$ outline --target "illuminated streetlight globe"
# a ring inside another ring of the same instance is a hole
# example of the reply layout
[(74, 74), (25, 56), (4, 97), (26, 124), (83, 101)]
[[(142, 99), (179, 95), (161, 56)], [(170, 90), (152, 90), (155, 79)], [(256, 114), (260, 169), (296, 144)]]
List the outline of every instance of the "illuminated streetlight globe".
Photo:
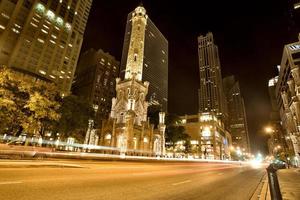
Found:
[(265, 130), (267, 133), (272, 133), (273, 131), (274, 130), (270, 127), (266, 127)]

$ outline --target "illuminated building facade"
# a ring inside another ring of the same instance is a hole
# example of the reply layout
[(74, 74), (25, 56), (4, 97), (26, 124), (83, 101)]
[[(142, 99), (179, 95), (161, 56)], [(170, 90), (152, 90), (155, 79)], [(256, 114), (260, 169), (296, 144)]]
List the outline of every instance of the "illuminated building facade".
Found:
[(92, 0), (1, 0), (0, 5), (0, 64), (9, 66), (18, 71), (28, 75), (33, 75), (33, 77), (53, 82), (58, 85), (62, 94), (66, 94), (70, 92), (72, 81), (74, 74), (82, 43), (84, 32), (92, 2)]
[[(272, 155), (277, 156), (275, 155), (279, 152), (278, 151), (277, 147), (279, 146), (283, 149), (280, 150), (285, 150), (287, 147), (284, 136), (284, 132), (282, 128), (279, 110), (276, 97), (276, 86), (278, 82), (278, 76), (277, 76), (275, 77), (274, 77), (268, 81), (268, 88), (271, 105), (271, 107), (270, 120), (268, 125), (269, 129), (269, 133), (268, 133), (270, 136), (268, 140), (268, 146), (269, 154)], [(279, 70), (280, 66), (278, 66)]]
[(210, 32), (205, 35), (200, 35), (198, 38), (198, 51), (199, 63), (200, 87), (198, 91), (199, 97), (199, 110), (198, 115), (189, 115), (182, 117), (182, 122), (186, 129), (187, 134), (189, 134), (193, 141), (192, 143), (194, 150), (197, 146), (196, 154), (198, 154), (200, 158), (209, 159), (230, 159), (231, 134), (226, 129), (225, 125), (227, 118), (227, 106), (223, 88), (221, 69), (217, 45), (214, 42), (213, 34)]
[(198, 38), (198, 45), (199, 67), (200, 77), (199, 100), (199, 113), (214, 112), (218, 118), (226, 120), (226, 102), (225, 97), (223, 91), (221, 69), (218, 50), (218, 47), (214, 43), (213, 33), (209, 32), (205, 36), (201, 35)]
[[(139, 72), (138, 71), (137, 79), (150, 82), (148, 93), (146, 99), (149, 103), (149, 105), (161, 105), (163, 111), (166, 112), (167, 111), (168, 87), (168, 42), (164, 36), (150, 19), (149, 17), (145, 18), (145, 27), (141, 26), (133, 27), (134, 15), (134, 11), (128, 14), (127, 20), (126, 29), (124, 37), (123, 52), (122, 53), (120, 77), (126, 79), (130, 76), (130, 72), (125, 70), (128, 64), (132, 64), (127, 59), (131, 59), (128, 55), (136, 56), (134, 52), (129, 52), (131, 49), (131, 45), (136, 47), (140, 45), (144, 46), (143, 52), (140, 52), (142, 57), (136, 57), (136, 59), (140, 59), (143, 65)], [(132, 39), (132, 34), (135, 28), (140, 29), (140, 35), (136, 35), (138, 41), (139, 37), (144, 37), (144, 43), (134, 43)], [(136, 51), (133, 48), (132, 51)]]
[(91, 104), (98, 106), (96, 123), (100, 123), (101, 119), (106, 119), (109, 117), (111, 105), (112, 104), (111, 100), (115, 95), (115, 87), (116, 85), (115, 81), (119, 74), (119, 67), (120, 63), (111, 54), (107, 53), (100, 49), (98, 51), (91, 49), (82, 54), (79, 60), (75, 75), (75, 80), (72, 87), (72, 92), (76, 95), (85, 99)]
[(213, 113), (200, 113), (197, 115), (187, 115), (181, 117), (182, 123), (181, 125), (185, 127), (186, 133), (191, 137), (191, 141), (193, 156), (205, 159), (212, 159), (221, 160), (230, 159), (231, 136), (227, 130), (226, 132), (224, 125), (218, 117)]
[(109, 153), (113, 153), (116, 151), (122, 155), (155, 155), (157, 156), (165, 154), (165, 114), (162, 112), (159, 113), (159, 120), (158, 129), (154, 129), (154, 125), (150, 123), (147, 117), (148, 103), (146, 97), (148, 92), (149, 82), (145, 81), (145, 82), (142, 81), (143, 69), (143, 63), (145, 36), (145, 29), (147, 22), (147, 16), (145, 8), (139, 5), (132, 14), (132, 26), (130, 40), (130, 45), (128, 50), (125, 79), (123, 81), (119, 78), (116, 79), (116, 97), (112, 99), (112, 104), (110, 116), (108, 120), (103, 121), (100, 136), (100, 145), (107, 146), (115, 148), (115, 151)]
[(228, 76), (223, 79), (224, 92), (226, 97), (227, 102), (228, 114), (228, 129), (231, 135), (232, 139), (232, 144), (234, 148), (240, 147), (241, 150), (246, 153), (250, 153), (250, 144), (248, 131), (247, 120), (244, 102), (240, 89), (239, 82), (235, 80), (234, 76)]
[(284, 46), (283, 52), (278, 79), (276, 86), (276, 95), (277, 105), (279, 109), (280, 116), (283, 128), (286, 131), (285, 136), (286, 141), (288, 145), (288, 149), (293, 152), (297, 159), (299, 159), (300, 149), (300, 68), (299, 70), (300, 62), (300, 41), (294, 43), (288, 44)]

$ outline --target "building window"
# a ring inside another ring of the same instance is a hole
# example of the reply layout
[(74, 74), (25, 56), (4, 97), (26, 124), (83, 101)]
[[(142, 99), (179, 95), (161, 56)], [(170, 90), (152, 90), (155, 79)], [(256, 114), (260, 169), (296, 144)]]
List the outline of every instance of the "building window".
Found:
[(136, 63), (137, 59), (137, 54), (135, 52), (134, 56), (134, 60)]

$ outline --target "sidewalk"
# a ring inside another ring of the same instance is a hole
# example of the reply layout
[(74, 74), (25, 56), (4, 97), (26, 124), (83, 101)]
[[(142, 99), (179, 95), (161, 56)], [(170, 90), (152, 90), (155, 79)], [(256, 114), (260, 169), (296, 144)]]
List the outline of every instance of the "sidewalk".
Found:
[(283, 200), (299, 200), (300, 198), (300, 169), (294, 168), (290, 169), (281, 169), (277, 171), (277, 174), (281, 192)]

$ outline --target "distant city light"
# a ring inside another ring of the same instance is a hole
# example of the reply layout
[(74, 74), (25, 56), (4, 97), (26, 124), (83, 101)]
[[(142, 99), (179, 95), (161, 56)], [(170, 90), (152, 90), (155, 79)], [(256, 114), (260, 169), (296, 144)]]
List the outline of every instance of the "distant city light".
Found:
[(294, 9), (299, 9), (300, 7), (300, 3), (296, 3), (295, 5), (294, 3)]

